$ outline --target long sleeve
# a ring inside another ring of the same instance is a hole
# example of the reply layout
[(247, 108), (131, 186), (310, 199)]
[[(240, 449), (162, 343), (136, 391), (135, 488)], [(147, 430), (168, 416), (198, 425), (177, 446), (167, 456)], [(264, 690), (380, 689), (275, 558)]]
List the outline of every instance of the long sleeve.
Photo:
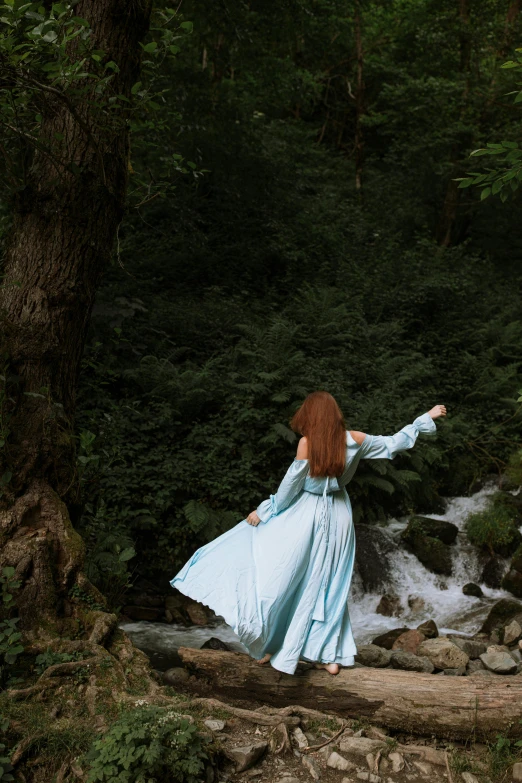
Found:
[(427, 412), (415, 419), (413, 423), (405, 426), (393, 436), (377, 436), (367, 435), (361, 446), (360, 455), (362, 459), (393, 459), (399, 452), (410, 449), (414, 446), (418, 436), (421, 432), (427, 434), (436, 432), (436, 426), (433, 420)]
[(309, 471), (309, 465), (308, 460), (296, 460), (290, 466), (281, 483), (276, 493), (272, 495), (266, 500), (261, 503), (256, 510), (258, 515), (262, 522), (266, 522), (268, 518), (279, 513), (290, 505), (303, 489), (304, 483)]

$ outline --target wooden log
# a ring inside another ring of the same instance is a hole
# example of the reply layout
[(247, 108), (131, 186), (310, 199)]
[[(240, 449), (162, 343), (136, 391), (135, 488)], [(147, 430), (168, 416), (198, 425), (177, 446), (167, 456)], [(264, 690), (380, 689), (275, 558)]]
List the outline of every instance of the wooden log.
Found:
[(213, 692), (223, 697), (256, 701), (280, 707), (295, 704), (337, 714), (344, 718), (364, 719), (389, 728), (415, 734), (460, 739), (475, 738), (492, 739), (499, 733), (514, 737), (522, 737), (522, 676), (460, 677), (425, 674), (398, 670), (365, 668), (344, 669), (335, 677), (322, 670), (306, 669), (293, 675), (284, 674), (269, 666), (260, 666), (246, 655), (234, 652), (180, 648), (179, 653), (185, 665), (194, 671), (196, 676), (209, 682)]

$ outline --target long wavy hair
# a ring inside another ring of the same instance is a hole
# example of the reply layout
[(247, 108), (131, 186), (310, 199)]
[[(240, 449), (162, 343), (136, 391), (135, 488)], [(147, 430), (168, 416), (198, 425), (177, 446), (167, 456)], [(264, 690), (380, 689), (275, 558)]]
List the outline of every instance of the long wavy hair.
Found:
[(306, 437), (308, 445), (308, 457), (311, 476), (340, 476), (344, 470), (346, 457), (346, 428), (343, 415), (337, 403), (332, 395), (324, 391), (318, 391), (308, 395), (299, 409), (291, 420), (290, 425), (294, 431)]

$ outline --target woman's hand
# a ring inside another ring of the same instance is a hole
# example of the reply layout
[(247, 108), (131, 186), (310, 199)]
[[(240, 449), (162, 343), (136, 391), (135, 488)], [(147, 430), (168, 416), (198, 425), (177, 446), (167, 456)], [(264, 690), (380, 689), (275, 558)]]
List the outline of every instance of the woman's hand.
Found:
[(252, 511), (247, 517), (246, 520), (249, 524), (253, 526), (257, 526), (261, 521), (261, 520), (256, 511)]
[(431, 409), (428, 414), (432, 419), (436, 419), (447, 415), (446, 407), (443, 405), (437, 405)]

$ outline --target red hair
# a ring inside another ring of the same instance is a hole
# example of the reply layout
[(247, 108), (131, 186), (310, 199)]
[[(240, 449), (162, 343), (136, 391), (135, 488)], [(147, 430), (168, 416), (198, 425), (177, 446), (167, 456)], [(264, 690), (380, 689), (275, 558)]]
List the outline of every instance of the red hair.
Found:
[(308, 448), (308, 456), (311, 476), (340, 476), (344, 470), (346, 459), (346, 428), (342, 412), (332, 395), (322, 390), (308, 395), (304, 402), (291, 420), (290, 425), (294, 431), (299, 433), (307, 438)]

